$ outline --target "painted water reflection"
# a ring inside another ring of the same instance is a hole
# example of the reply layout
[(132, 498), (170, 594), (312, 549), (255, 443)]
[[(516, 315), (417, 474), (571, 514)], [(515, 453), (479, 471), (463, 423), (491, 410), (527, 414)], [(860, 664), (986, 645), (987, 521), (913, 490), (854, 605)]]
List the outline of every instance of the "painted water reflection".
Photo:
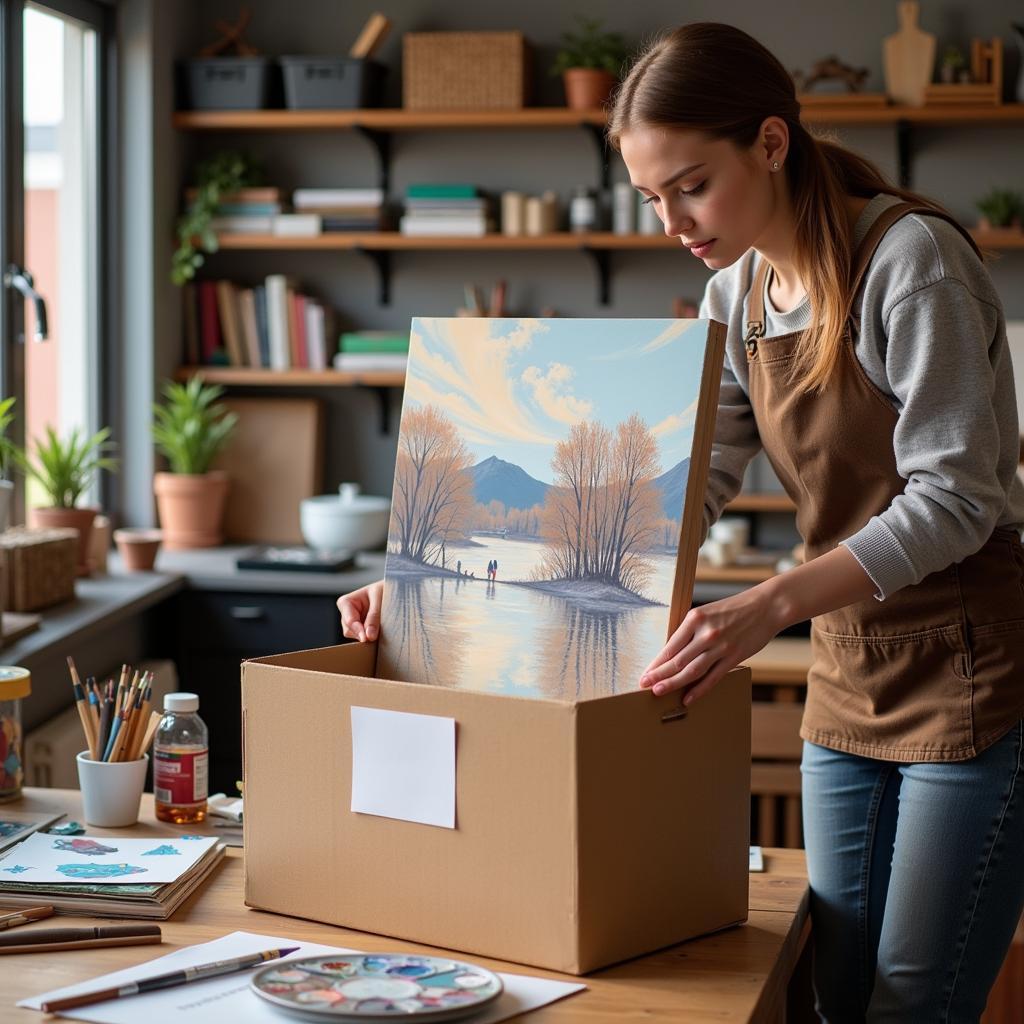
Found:
[[(665, 643), (675, 558), (665, 555), (649, 555), (657, 570), (646, 591), (659, 605), (599, 610), (516, 584), (515, 580), (528, 580), (544, 548), (540, 544), (498, 537), (477, 537), (475, 545), (448, 549), (445, 564), (468, 575), (388, 577), (378, 672), (391, 678), (525, 697), (582, 699), (635, 689), (641, 671)], [(495, 558), (498, 563), (497, 582), (486, 579), (486, 565)]]

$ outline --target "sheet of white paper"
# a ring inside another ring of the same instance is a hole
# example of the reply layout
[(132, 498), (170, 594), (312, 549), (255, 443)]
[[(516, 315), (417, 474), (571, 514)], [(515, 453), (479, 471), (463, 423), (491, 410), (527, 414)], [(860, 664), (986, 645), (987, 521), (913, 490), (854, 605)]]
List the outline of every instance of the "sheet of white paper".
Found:
[[(285, 1016), (250, 991), (249, 980), (255, 971), (246, 972), (192, 983), (165, 990), (102, 1003), (70, 1011), (60, 1016), (102, 1024), (222, 1024), (241, 1020), (248, 1024), (280, 1024)], [(138, 978), (263, 950), (300, 945), (300, 949), (286, 959), (333, 953), (349, 954), (354, 950), (238, 931), (211, 942), (184, 948), (138, 966), (20, 1001), (19, 1006), (38, 1010), (44, 1001), (124, 983)], [(506, 989), (493, 1007), (473, 1018), (474, 1024), (493, 1024), (532, 1010), (585, 989), (584, 984), (500, 973)]]
[(762, 850), (761, 846), (751, 846), (749, 849), (749, 872), (759, 872), (764, 870), (764, 866)]
[(451, 828), (455, 828), (455, 721), (451, 718), (353, 706), (351, 710), (352, 745), (352, 811)]
[(63, 837), (37, 832), (5, 853), (0, 861), (0, 880), (32, 883), (147, 884), (173, 882), (218, 841), (216, 837), (187, 837), (179, 835), (146, 839), (87, 836)]

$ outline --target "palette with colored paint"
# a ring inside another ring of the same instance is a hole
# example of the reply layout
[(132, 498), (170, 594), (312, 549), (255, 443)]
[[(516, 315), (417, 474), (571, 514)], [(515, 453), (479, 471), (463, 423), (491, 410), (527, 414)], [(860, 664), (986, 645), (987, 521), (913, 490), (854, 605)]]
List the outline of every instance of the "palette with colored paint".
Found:
[(404, 954), (377, 953), (310, 957), (288, 961), (262, 969), (252, 978), (251, 987), (257, 995), (291, 1014), (313, 1020), (361, 1021), (400, 1018), (406, 1021), (447, 1022), (471, 1016), (498, 999), (504, 986), (497, 974), (477, 966), (442, 958)]

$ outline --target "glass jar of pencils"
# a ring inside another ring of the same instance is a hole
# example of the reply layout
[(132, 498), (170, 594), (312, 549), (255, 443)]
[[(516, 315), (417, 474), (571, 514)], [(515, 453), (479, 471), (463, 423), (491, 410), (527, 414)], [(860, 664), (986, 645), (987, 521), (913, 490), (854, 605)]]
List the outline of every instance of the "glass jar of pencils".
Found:
[(23, 765), (21, 701), (31, 693), (31, 676), (27, 669), (17, 666), (0, 666), (0, 802), (16, 799), (21, 795), (24, 774)]
[(167, 694), (164, 699), (164, 714), (154, 737), (154, 781), (155, 815), (160, 820), (183, 825), (204, 821), (207, 815), (208, 777), (208, 729), (198, 714), (199, 699), (195, 693), (180, 692)]

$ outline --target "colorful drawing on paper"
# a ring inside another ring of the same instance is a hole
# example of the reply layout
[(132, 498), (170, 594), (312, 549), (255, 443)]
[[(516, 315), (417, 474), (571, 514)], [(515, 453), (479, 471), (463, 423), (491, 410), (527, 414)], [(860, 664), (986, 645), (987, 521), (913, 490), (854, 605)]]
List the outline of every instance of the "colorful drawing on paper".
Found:
[(56, 870), (65, 876), (78, 879), (91, 879), (119, 877), (139, 873), (145, 873), (148, 869), (138, 866), (130, 865), (126, 863), (115, 864), (109, 863), (76, 863), (72, 864), (58, 865)]
[(191, 840), (204, 840), (209, 838), (208, 836), (198, 835), (184, 835), (179, 838), (186, 841)]
[(0, 839), (4, 839), (9, 838), (29, 829), (29, 825), (22, 822), (4, 821), (0, 819)]
[(383, 677), (527, 696), (566, 698), (594, 696), (635, 688), (640, 674), (666, 641), (683, 517), (703, 516), (702, 494), (691, 509), (684, 508), (697, 428), (716, 412), (700, 395), (712, 338), (709, 322), (696, 320), (418, 319), (413, 324), (394, 485), (377, 674)]
[(4, 868), (3, 871), (13, 874), (20, 874), (30, 870), (30, 868), (19, 864), (20, 865), (14, 865), (9, 868)]
[(260, 996), (283, 1009), (349, 1020), (363, 1017), (379, 1020), (393, 1015), (415, 1020), (432, 1019), (447, 1020), (457, 1011), (472, 1013), (495, 1001), (504, 989), (501, 979), (491, 972), (477, 966), (439, 958), (386, 954), (351, 956), (342, 962), (330, 957), (315, 957), (290, 961), (287, 967), (271, 967), (260, 971), (252, 978), (251, 987)]
[(104, 845), (94, 840), (74, 838), (76, 839), (56, 839), (53, 844), (53, 849), (77, 853), (88, 856), (98, 856), (118, 852), (117, 848)]
[(140, 855), (149, 856), (175, 855), (180, 856), (180, 852), (174, 847), (170, 845), (164, 844), (153, 848), (155, 849), (145, 851)]

